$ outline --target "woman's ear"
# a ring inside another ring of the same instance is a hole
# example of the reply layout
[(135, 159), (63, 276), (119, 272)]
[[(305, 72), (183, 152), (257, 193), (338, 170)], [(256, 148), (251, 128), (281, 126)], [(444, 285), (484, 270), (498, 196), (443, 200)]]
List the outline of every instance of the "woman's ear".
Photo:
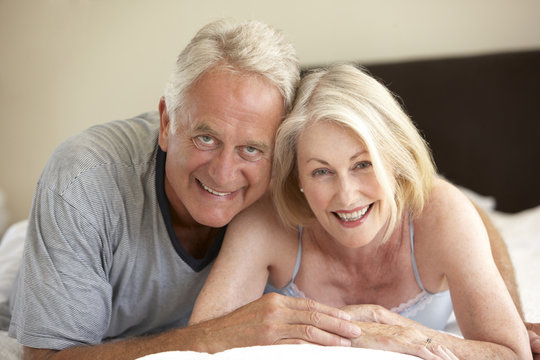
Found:
[(159, 105), (160, 124), (159, 137), (159, 145), (162, 151), (167, 152), (169, 134), (170, 128), (170, 119), (165, 100), (163, 96), (160, 98)]

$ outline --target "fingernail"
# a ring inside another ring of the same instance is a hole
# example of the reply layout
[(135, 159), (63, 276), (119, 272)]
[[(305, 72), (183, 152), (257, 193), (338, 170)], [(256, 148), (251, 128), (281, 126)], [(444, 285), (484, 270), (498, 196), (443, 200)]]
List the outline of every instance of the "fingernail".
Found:
[(351, 321), (352, 319), (351, 315), (345, 312), (341, 311), (340, 311), (338, 315), (340, 318), (348, 321)]
[(351, 327), (351, 331), (354, 336), (358, 336), (362, 334), (362, 330), (359, 326), (352, 324)]
[(343, 346), (350, 347), (352, 344), (351, 340), (343, 338), (341, 338), (341, 345)]

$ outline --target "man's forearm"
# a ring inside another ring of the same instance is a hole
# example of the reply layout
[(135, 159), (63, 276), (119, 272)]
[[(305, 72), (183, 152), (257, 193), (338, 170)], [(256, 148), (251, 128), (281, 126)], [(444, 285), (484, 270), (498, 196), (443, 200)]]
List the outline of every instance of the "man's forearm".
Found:
[(44, 359), (51, 360), (74, 359), (86, 360), (87, 359), (101, 359), (105, 360), (110, 359), (120, 360), (125, 359), (133, 359), (158, 352), (182, 350), (204, 351), (202, 341), (202, 328), (195, 326), (172, 330), (158, 335), (146, 336), (123, 340), (110, 342), (92, 346), (76, 346), (59, 351), (46, 349), (35, 349), (27, 347), (24, 348), (24, 360), (39, 360)]

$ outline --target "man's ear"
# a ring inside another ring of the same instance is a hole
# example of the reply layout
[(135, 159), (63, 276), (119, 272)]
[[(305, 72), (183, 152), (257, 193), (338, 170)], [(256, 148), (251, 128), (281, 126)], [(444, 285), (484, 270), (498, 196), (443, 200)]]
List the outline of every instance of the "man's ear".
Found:
[(160, 124), (159, 137), (159, 145), (162, 151), (167, 152), (169, 134), (170, 128), (170, 119), (165, 100), (163, 96), (160, 98), (159, 105)]

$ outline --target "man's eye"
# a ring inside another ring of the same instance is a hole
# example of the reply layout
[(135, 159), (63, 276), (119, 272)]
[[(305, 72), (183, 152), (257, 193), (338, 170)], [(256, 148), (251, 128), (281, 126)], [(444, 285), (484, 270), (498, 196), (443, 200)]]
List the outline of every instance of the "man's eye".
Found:
[(196, 147), (202, 150), (205, 150), (213, 148), (216, 146), (217, 142), (212, 136), (206, 135), (200, 135), (193, 138), (193, 141)]
[(207, 144), (210, 144), (214, 141), (212, 137), (205, 135), (200, 135), (202, 136), (198, 136), (200, 142)]
[(250, 146), (245, 146), (240, 149), (240, 154), (245, 160), (252, 161), (256, 161), (260, 159), (263, 155), (262, 151), (254, 147)]

